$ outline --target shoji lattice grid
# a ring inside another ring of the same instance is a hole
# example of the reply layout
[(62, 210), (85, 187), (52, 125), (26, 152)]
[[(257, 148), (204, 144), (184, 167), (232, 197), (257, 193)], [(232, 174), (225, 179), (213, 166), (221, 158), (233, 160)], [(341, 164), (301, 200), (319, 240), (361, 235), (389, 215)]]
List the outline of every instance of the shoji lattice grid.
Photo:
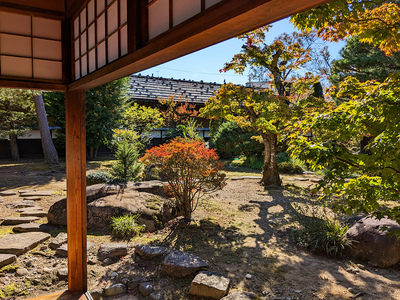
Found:
[(128, 52), (127, 12), (127, 0), (91, 0), (85, 6), (73, 22), (73, 43), (75, 80), (79, 79), (96, 70), (127, 54)]
[(149, 37), (151, 39), (198, 14), (204, 10), (220, 2), (222, 0), (148, 0), (148, 15)]
[(52, 81), (61, 81), (63, 76), (62, 69), (62, 64), (61, 21), (57, 20), (15, 13), (0, 11), (0, 76), (7, 77), (47, 80)]

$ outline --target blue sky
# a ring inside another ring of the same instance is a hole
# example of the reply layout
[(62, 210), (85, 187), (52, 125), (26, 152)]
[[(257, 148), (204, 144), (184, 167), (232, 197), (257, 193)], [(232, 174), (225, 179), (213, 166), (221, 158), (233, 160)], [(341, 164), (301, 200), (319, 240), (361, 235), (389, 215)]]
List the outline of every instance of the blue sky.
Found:
[[(247, 75), (239, 75), (231, 71), (224, 73), (218, 72), (223, 66), (225, 62), (229, 62), (233, 56), (241, 51), (242, 41), (235, 39), (231, 39), (220, 43), (166, 63), (160, 65), (140, 72), (141, 75), (151, 75), (159, 77), (192, 80), (199, 81), (223, 83), (224, 80), (238, 84), (245, 84), (248, 80)], [(295, 30), (288, 18), (274, 23), (267, 35), (267, 42), (270, 43), (274, 40), (274, 38), (285, 32), (290, 33)], [(345, 44), (343, 41), (338, 43), (328, 43), (331, 54), (334, 59), (339, 57), (339, 51)]]

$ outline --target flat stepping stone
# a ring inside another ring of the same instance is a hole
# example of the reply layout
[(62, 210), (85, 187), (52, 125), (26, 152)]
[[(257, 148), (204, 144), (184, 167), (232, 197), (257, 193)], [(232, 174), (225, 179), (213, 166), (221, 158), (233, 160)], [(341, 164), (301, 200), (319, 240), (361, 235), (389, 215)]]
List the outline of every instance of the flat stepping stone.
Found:
[(221, 299), (227, 292), (229, 287), (230, 279), (220, 275), (209, 272), (202, 271), (198, 273), (190, 285), (189, 294), (197, 296), (217, 299)]
[(55, 193), (55, 191), (35, 191), (33, 192), (29, 192), (20, 194), (19, 196), (21, 197), (25, 197), (40, 196), (52, 196), (53, 193)]
[(315, 173), (312, 171), (304, 171), (303, 174), (308, 175), (312, 175)]
[(249, 292), (236, 292), (222, 298), (220, 299), (223, 300), (256, 300), (257, 298), (258, 297), (254, 294)]
[(309, 178), (297, 177), (299, 178), (295, 178), (296, 180), (301, 181), (309, 181)]
[(11, 208), (19, 208), (34, 207), (35, 205), (33, 201), (29, 201), (25, 200), (23, 201), (18, 201), (11, 203), (6, 204), (6, 207)]
[(9, 217), (4, 219), (1, 225), (18, 225), (20, 224), (33, 222), (39, 220), (39, 218), (37, 217)]
[(168, 248), (164, 247), (153, 246), (147, 245), (141, 244), (143, 245), (137, 245), (135, 248), (135, 253), (139, 254), (142, 259), (146, 260), (150, 260), (158, 258), (162, 256), (166, 253), (168, 252)]
[(33, 196), (29, 197), (24, 197), (23, 200), (25, 200), (38, 201), (42, 199), (42, 197), (38, 196)]
[(199, 257), (192, 254), (187, 253), (177, 250), (172, 250), (166, 257), (163, 264), (162, 268), (162, 272), (169, 275), (173, 277), (183, 277), (197, 273), (200, 269), (208, 267), (208, 263)]
[(125, 243), (107, 243), (100, 245), (100, 247), (97, 254), (98, 259), (102, 261), (106, 259), (106, 258), (110, 258), (121, 257), (126, 255), (128, 251), (128, 245)]
[(315, 183), (319, 183), (323, 180), (321, 179), (317, 179), (313, 178), (309, 180), (312, 182)]
[(50, 241), (49, 246), (51, 249), (55, 250), (61, 246), (62, 245), (67, 243), (67, 233), (61, 232), (55, 237), (55, 238)]
[(0, 253), (12, 254), (19, 255), (23, 254), (34, 248), (39, 244), (45, 241), (51, 237), (51, 235), (47, 233), (39, 232), (30, 232), (24, 233), (12, 234), (4, 236), (0, 239)]
[(31, 210), (43, 210), (42, 207), (38, 206), (32, 206), (34, 207), (22, 208), (18, 209), (17, 212), (23, 213), (23, 212)]
[[(57, 256), (58, 255), (63, 257), (67, 257), (68, 255), (68, 246), (67, 244), (63, 244), (61, 247), (57, 248), (55, 252)], [(95, 245), (93, 243), (89, 242), (87, 242), (87, 251), (90, 251)]]
[(14, 191), (10, 190), (5, 190), (7, 191), (2, 191), (0, 192), (0, 196), (12, 196), (18, 194)]
[(21, 224), (16, 226), (13, 228), (13, 232), (17, 233), (30, 232), (47, 232), (52, 230), (52, 227), (49, 226), (45, 224), (33, 223), (24, 223), (26, 224)]
[(16, 255), (10, 254), (0, 254), (0, 268), (2, 268), (2, 267), (10, 264), (16, 261), (17, 259)]
[(20, 194), (27, 193), (36, 192), (36, 190), (18, 190), (19, 195)]
[(238, 180), (251, 179), (255, 179), (260, 180), (263, 178), (260, 176), (243, 176), (239, 177), (235, 177), (230, 179), (233, 180)]
[(48, 212), (42, 210), (32, 209), (28, 209), (23, 212), (20, 213), (21, 217), (30, 217), (28, 216), (37, 217), (43, 217), (47, 216)]

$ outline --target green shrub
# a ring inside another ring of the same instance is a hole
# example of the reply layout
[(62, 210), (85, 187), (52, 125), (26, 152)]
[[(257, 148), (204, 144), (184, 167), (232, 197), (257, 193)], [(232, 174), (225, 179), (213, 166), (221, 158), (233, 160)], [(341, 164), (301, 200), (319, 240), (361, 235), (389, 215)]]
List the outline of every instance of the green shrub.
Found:
[(135, 215), (128, 214), (123, 216), (111, 217), (111, 228), (112, 234), (114, 237), (123, 238), (129, 238), (135, 236), (144, 231), (145, 227), (145, 225), (139, 225), (137, 221), (140, 215), (139, 214)]
[(304, 170), (303, 169), (302, 167), (290, 161), (283, 161), (285, 162), (278, 163), (278, 169), (280, 173), (289, 174), (302, 174)]
[(256, 156), (252, 156), (250, 157), (246, 157), (245, 162), (244, 160), (243, 166), (253, 169), (258, 170), (262, 170), (264, 163), (264, 158), (262, 157)]
[(332, 218), (327, 215), (325, 210), (322, 212), (318, 212), (318, 209), (302, 209), (298, 207), (296, 212), (295, 210), (295, 216), (301, 227), (294, 229), (294, 235), (297, 242), (303, 247), (307, 248), (316, 253), (323, 253), (329, 256), (334, 257), (341, 256), (345, 247), (350, 247), (353, 241), (346, 238), (346, 233), (349, 228), (347, 225), (343, 226), (339, 221)]
[(107, 183), (111, 181), (112, 180), (112, 176), (107, 172), (105, 171), (99, 170), (97, 171), (93, 171), (89, 172), (86, 176), (86, 185), (88, 186), (101, 183)]
[(250, 131), (240, 127), (234, 122), (225, 122), (218, 126), (216, 130), (211, 133), (211, 144), (216, 148), (217, 152), (220, 157), (225, 159), (229, 159), (233, 157), (243, 155), (247, 157), (253, 157), (257, 156), (261, 158), (264, 148), (263, 144), (251, 138), (251, 137), (260, 135), (254, 131)]
[(117, 160), (116, 164), (113, 165), (110, 172), (114, 179), (114, 181), (120, 182), (137, 181), (139, 180), (139, 175), (142, 171), (143, 165), (139, 160), (139, 154), (137, 150), (134, 145), (130, 143), (130, 141), (126, 139), (122, 139), (122, 140), (116, 143), (116, 151), (115, 156)]

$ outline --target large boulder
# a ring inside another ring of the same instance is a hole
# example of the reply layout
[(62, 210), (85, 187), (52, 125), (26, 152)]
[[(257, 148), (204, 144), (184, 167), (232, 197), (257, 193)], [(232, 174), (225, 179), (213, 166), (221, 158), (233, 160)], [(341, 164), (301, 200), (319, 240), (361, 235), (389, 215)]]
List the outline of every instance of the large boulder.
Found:
[[(111, 217), (129, 214), (140, 214), (139, 223), (146, 225), (146, 231), (155, 231), (154, 220), (154, 216), (161, 213), (161, 201), (153, 195), (159, 193), (160, 187), (164, 184), (157, 181), (151, 181), (153, 182), (129, 183), (125, 188), (118, 185), (99, 184), (88, 186), (86, 190), (87, 196), (87, 227), (94, 229), (105, 228), (109, 229)], [(47, 218), (49, 225), (66, 226), (67, 222), (66, 211), (66, 197), (52, 205), (49, 210)], [(149, 193), (153, 189), (156, 193)]]
[(400, 238), (393, 236), (389, 237), (389, 232), (393, 230), (400, 230), (400, 227), (398, 223), (392, 220), (385, 218), (379, 220), (375, 218), (365, 217), (355, 223), (347, 232), (347, 238), (354, 240), (353, 246), (346, 249), (346, 255), (356, 259), (359, 259), (367, 262), (375, 266), (383, 268), (395, 265), (400, 261)]
[(165, 258), (162, 268), (162, 272), (169, 275), (173, 277), (184, 277), (195, 274), (201, 270), (201, 269), (208, 268), (208, 264), (202, 259), (192, 254), (186, 253), (182, 251), (176, 250), (172, 250)]

